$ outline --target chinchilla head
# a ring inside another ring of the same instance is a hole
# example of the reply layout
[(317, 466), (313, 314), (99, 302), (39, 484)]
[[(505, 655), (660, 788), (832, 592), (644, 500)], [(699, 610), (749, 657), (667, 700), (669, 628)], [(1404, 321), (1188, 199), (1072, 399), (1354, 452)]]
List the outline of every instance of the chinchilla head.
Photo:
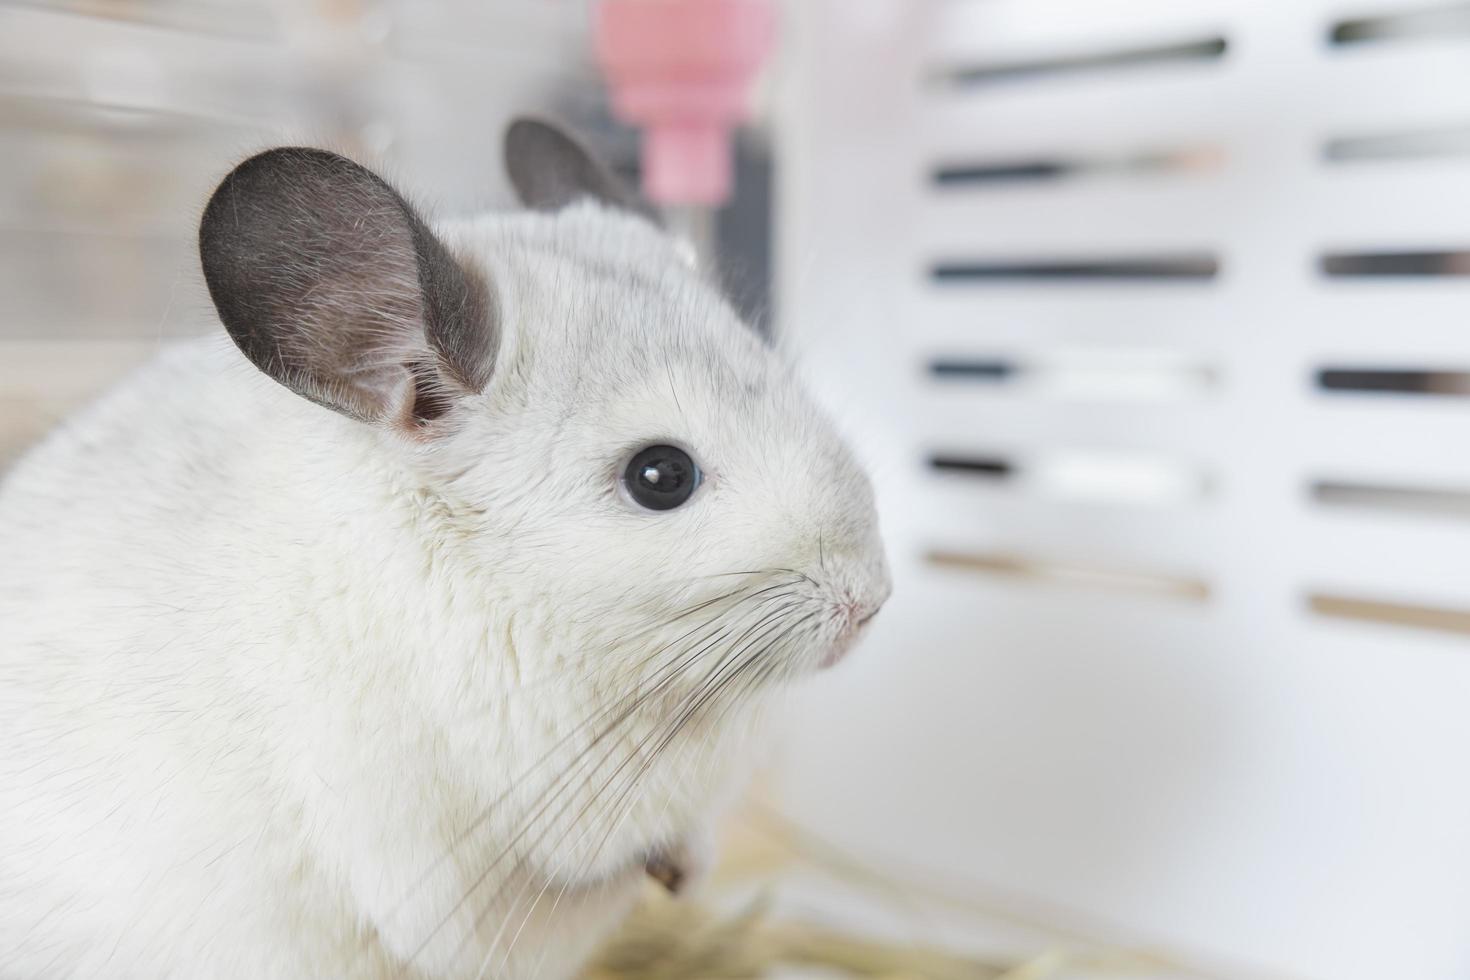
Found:
[[(586, 712), (587, 703), (661, 703), (664, 716), (692, 723), (837, 659), (890, 589), (869, 484), (849, 450), (774, 352), (739, 319), (638, 201), (564, 133), (544, 123), (521, 119), (506, 133), (506, 167), (528, 210), (430, 226), (398, 192), (369, 170), (327, 150), (273, 149), (243, 162), (220, 184), (203, 217), (199, 247), (210, 294), (233, 340), (258, 369), (318, 405), (354, 419), (414, 502), (414, 527), (438, 587), (481, 595), (495, 611), (521, 671), (586, 687), (566, 710)], [(467, 658), (513, 654), (489, 643), (464, 652), (444, 651), (436, 667), (448, 688), (481, 669)]]

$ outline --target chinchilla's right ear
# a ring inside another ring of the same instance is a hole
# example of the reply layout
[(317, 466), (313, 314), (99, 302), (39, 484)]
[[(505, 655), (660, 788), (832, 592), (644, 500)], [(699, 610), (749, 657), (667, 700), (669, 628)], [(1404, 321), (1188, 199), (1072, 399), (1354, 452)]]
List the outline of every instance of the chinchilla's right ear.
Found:
[(224, 325), (239, 347), (261, 371), (303, 396), (353, 418), (413, 431), (450, 411), (456, 399), (483, 390), (493, 370), (500, 339), (494, 297), (482, 274), (460, 264), (401, 196), (375, 173), (333, 152), (307, 148), (276, 148), (249, 158), (225, 177), (206, 207), (199, 233), (200, 256), (209, 292)]
[(656, 209), (594, 157), (578, 140), (561, 128), (547, 121), (528, 117), (514, 119), (504, 136), (504, 160), (507, 173), (522, 203), (535, 210), (558, 210), (582, 199), (591, 199), (605, 205), (634, 213), (660, 227), (661, 222)]

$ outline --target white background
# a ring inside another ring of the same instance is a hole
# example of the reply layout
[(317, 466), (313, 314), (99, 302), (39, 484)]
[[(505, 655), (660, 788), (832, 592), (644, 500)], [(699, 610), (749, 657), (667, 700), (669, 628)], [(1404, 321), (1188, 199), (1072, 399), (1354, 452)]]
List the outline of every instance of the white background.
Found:
[[(780, 327), (836, 414), (858, 438), (877, 476), (898, 588), (865, 649), (808, 693), (787, 764), (783, 795), (801, 820), (852, 849), (1034, 899), (1141, 936), (1288, 976), (1330, 980), (1470, 977), (1470, 635), (1314, 614), (1310, 593), (1470, 611), (1470, 520), (1317, 504), (1308, 489), (1318, 478), (1470, 489), (1470, 399), (1319, 393), (1312, 380), (1319, 366), (1470, 368), (1470, 279), (1327, 280), (1316, 269), (1322, 250), (1470, 248), (1470, 156), (1327, 164), (1325, 139), (1470, 124), (1470, 36), (1331, 46), (1325, 39), (1335, 19), (1412, 8), (1390, 0), (1350, 8), (1314, 0), (1236, 3), (812, 0), (788, 5), (780, 80)], [(1217, 254), (1221, 274), (1205, 283), (1003, 283), (935, 288), (923, 274), (933, 259), (1108, 258), (1182, 251)], [(1062, 181), (936, 192), (924, 180), (936, 161), (1119, 155), (1198, 144), (1217, 148), (1219, 165), (1185, 173), (1104, 173)], [(1229, 41), (1221, 59), (1038, 76), (954, 91), (924, 81), (937, 64), (996, 64), (1213, 37)], [(1101, 385), (935, 385), (923, 368), (933, 355), (995, 356), (1028, 364), (1103, 364)], [(938, 448), (1033, 463), (1082, 455), (1105, 470), (995, 484), (928, 473), (923, 460)], [(1209, 383), (1154, 386), (1106, 376), (1108, 359), (1203, 365)], [(931, 548), (1012, 559), (1071, 578), (938, 568), (921, 560)], [(1149, 592), (1118, 572), (1200, 583), (1205, 598)], [(1187, 479), (1106, 479), (1122, 459)]]

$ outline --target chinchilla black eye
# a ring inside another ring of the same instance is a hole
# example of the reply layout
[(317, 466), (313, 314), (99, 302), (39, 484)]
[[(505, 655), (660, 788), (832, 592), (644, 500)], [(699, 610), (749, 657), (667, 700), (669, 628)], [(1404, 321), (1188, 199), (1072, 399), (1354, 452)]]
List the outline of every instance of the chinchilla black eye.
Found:
[(658, 511), (673, 509), (688, 501), (701, 480), (701, 473), (692, 458), (680, 448), (666, 445), (656, 445), (642, 449), (631, 458), (624, 473), (624, 481), (631, 498), (642, 507)]

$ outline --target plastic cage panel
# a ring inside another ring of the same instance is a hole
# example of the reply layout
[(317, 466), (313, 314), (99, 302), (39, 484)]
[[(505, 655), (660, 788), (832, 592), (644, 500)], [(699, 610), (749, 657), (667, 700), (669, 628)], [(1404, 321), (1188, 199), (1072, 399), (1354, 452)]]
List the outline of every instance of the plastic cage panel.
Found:
[(982, 882), (1130, 938), (1194, 950), (1222, 976), (1458, 978), (1470, 968), (1470, 477), (1470, 4), (973, 0), (925, 3), (824, 1), (791, 5), (791, 97), (785, 106), (781, 318), (790, 346), (874, 465), (898, 587), (864, 652), (811, 694), (787, 786), (802, 815), (856, 850), (890, 855), (937, 876)]

